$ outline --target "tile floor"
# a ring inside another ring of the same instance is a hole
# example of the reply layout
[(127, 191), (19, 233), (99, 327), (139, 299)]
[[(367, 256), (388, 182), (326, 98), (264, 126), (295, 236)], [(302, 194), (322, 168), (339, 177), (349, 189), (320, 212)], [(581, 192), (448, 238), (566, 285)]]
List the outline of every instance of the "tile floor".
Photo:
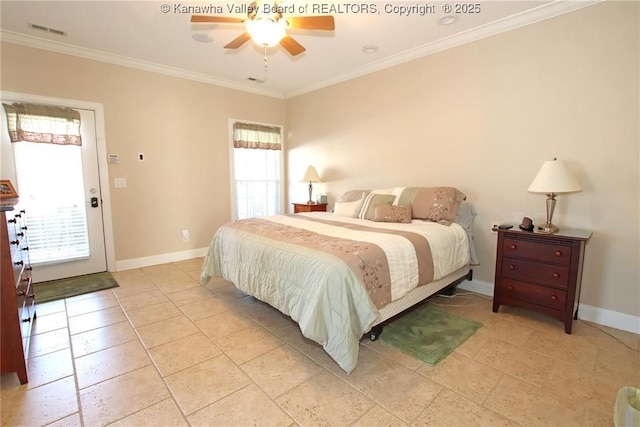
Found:
[(640, 339), (637, 335), (576, 321), (573, 335), (566, 335), (560, 322), (529, 312), (504, 306), (497, 315), (491, 312), (491, 301), (480, 296), (460, 296), (452, 299), (436, 298), (432, 303), (447, 305), (447, 310), (482, 322), (485, 326), (436, 367), (427, 366), (378, 341), (362, 340), (358, 368), (347, 377), (318, 345), (302, 337), (296, 324), (270, 307), (240, 293), (226, 281), (214, 281), (204, 288), (198, 281), (202, 258), (188, 261), (116, 273), (120, 288), (38, 305), (29, 361), (29, 383), (21, 387), (15, 374), (2, 374), (0, 399), (2, 426), (102, 426), (269, 425), (378, 426), (611, 426), (616, 390), (625, 385), (640, 386)]

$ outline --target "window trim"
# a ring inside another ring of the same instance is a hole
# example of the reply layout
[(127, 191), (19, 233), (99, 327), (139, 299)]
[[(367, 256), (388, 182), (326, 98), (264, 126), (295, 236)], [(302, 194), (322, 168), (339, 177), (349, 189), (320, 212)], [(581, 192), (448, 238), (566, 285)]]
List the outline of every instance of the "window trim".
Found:
[(284, 153), (286, 148), (284, 134), (284, 126), (279, 124), (270, 123), (239, 119), (229, 118), (228, 121), (228, 136), (229, 158), (230, 186), (230, 207), (231, 219), (235, 221), (238, 219), (236, 208), (236, 185), (235, 181), (234, 158), (233, 124), (236, 122), (241, 122), (267, 126), (278, 127), (280, 130), (280, 134), (282, 143), (282, 147), (280, 151), (280, 188), (281, 194), (280, 201), (280, 205), (281, 212), (285, 213), (286, 204), (285, 203), (286, 196), (285, 189), (285, 172), (286, 168), (285, 161), (285, 155)]

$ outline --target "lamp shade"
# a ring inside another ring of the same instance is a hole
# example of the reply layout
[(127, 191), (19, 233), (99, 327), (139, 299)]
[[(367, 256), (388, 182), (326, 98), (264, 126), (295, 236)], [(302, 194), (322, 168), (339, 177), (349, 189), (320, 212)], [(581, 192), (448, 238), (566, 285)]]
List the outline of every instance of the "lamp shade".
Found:
[(313, 166), (309, 165), (302, 179), (301, 178), (301, 182), (321, 182), (320, 178), (316, 170)]
[(582, 190), (580, 185), (565, 163), (565, 161), (555, 159), (544, 163), (531, 183), (528, 189), (529, 192), (544, 193), (561, 193), (578, 192)]

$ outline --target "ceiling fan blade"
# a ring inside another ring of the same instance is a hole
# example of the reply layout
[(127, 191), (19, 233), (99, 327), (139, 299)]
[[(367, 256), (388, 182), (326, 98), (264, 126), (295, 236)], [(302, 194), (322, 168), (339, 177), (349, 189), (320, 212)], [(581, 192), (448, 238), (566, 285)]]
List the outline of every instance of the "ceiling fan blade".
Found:
[(307, 50), (299, 43), (291, 37), (289, 35), (285, 35), (283, 39), (281, 39), (280, 44), (283, 47), (293, 56), (295, 56)]
[(311, 16), (291, 17), (287, 17), (286, 19), (289, 28), (294, 29), (302, 29), (325, 30), (334, 30), (335, 26), (334, 17), (330, 15), (326, 15), (324, 16)]
[(244, 22), (244, 18), (228, 17), (217, 16), (197, 15), (192, 15), (191, 20), (192, 23), (240, 23)]
[(224, 46), (225, 49), (237, 49), (251, 38), (250, 34), (247, 32), (245, 32)]

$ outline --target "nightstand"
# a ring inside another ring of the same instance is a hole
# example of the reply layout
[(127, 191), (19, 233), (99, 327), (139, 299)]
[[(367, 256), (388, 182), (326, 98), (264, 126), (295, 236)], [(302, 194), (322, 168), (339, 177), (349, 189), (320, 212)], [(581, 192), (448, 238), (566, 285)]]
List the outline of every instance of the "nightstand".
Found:
[(303, 203), (293, 203), (294, 209), (294, 213), (309, 212), (326, 212), (327, 203), (317, 203), (313, 204)]
[(497, 250), (493, 307), (493, 312), (497, 312), (501, 305), (510, 305), (523, 307), (545, 313), (564, 322), (566, 334), (571, 334), (573, 320), (577, 318), (577, 312), (580, 292), (585, 246), (592, 233), (586, 230), (562, 229), (559, 233), (549, 234), (516, 230), (498, 230)]

